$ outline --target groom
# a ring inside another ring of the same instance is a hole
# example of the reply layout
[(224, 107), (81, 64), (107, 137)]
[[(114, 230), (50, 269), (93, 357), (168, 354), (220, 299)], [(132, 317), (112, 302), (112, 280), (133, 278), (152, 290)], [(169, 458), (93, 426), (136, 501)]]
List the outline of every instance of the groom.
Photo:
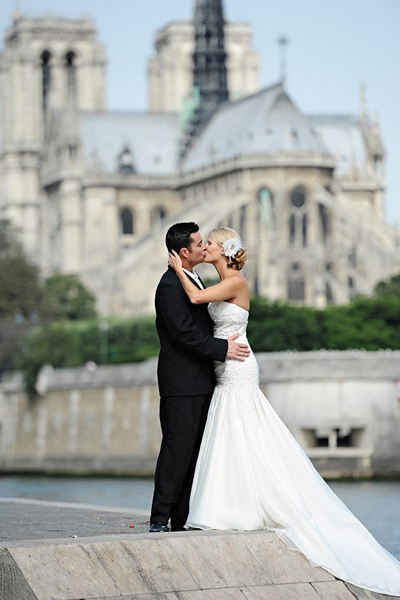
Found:
[[(195, 305), (191, 303), (174, 271), (169, 268), (162, 277), (156, 291), (155, 301), (157, 330), (160, 341), (160, 349), (157, 372), (160, 395), (160, 420), (163, 437), (155, 474), (155, 484), (150, 523), (150, 532), (169, 532), (168, 522), (170, 518), (172, 531), (184, 530), (189, 510), (190, 493), (200, 444), (215, 383), (213, 360), (224, 362), (226, 358), (242, 360), (249, 355), (248, 346), (234, 342), (238, 333), (226, 340), (212, 337), (213, 326), (207, 310), (207, 304)], [(169, 252), (174, 250), (180, 255), (185, 273), (200, 289), (204, 289), (204, 284), (192, 268), (205, 260), (205, 247), (197, 223), (176, 223), (167, 231), (166, 244)]]

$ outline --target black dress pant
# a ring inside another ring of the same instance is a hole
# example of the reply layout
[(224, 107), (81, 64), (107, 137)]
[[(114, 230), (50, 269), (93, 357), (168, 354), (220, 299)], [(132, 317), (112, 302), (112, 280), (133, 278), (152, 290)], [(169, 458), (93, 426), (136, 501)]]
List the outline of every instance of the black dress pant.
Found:
[(171, 397), (161, 397), (160, 404), (160, 419), (163, 438), (155, 472), (155, 487), (152, 506), (151, 517), (151, 523), (167, 523), (171, 517), (171, 528), (180, 528), (184, 526), (188, 518), (190, 494), (198, 455), (212, 395), (212, 393), (203, 395)]

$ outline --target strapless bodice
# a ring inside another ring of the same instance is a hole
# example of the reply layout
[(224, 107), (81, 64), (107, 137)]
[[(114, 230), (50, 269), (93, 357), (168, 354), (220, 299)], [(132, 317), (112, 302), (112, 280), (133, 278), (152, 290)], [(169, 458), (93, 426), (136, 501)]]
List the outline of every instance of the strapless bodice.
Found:
[[(234, 304), (225, 301), (209, 303), (208, 310), (211, 318), (214, 324), (214, 337), (226, 339), (236, 333), (240, 333), (235, 342), (248, 344), (246, 331), (249, 314), (248, 311)], [(217, 385), (221, 385), (231, 387), (250, 387), (258, 388), (259, 382), (259, 369), (252, 351), (250, 356), (242, 362), (237, 360), (228, 359), (223, 363), (215, 361), (215, 370), (217, 381)]]
[(239, 337), (241, 338), (246, 335), (246, 331), (249, 313), (244, 309), (235, 304), (224, 301), (219, 302), (214, 302), (209, 304), (208, 309), (211, 318), (214, 324), (214, 336), (219, 338), (226, 339), (235, 333), (240, 333)]

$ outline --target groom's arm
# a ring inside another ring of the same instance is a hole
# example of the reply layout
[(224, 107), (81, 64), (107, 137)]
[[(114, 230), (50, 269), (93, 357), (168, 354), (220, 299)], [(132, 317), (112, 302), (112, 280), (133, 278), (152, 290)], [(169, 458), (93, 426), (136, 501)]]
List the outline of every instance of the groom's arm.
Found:
[(155, 299), (158, 317), (162, 320), (163, 324), (172, 338), (179, 344), (185, 348), (193, 352), (213, 360), (224, 362), (226, 358), (228, 350), (228, 341), (223, 339), (215, 338), (211, 335), (203, 331), (194, 323), (192, 315), (182, 288), (166, 284), (158, 287)]

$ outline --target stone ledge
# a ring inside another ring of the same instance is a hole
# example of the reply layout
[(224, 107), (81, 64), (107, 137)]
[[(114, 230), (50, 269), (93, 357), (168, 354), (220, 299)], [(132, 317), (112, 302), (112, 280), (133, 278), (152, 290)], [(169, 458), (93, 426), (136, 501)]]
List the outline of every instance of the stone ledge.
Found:
[(77, 600), (81, 599), (104, 600), (154, 600), (178, 598), (184, 600), (352, 600), (382, 599), (387, 597), (362, 590), (339, 581), (322, 569), (311, 566), (301, 554), (289, 550), (273, 532), (207, 532), (193, 531), (173, 534), (145, 534), (132, 536), (116, 536), (112, 539), (88, 538), (71, 542), (11, 546), (0, 553), (0, 570), (10, 591), (10, 569), (6, 566), (12, 563), (12, 580), (25, 587), (24, 596), (8, 594), (5, 600)]
[[(341, 351), (319, 350), (318, 351), (300, 352), (292, 351), (261, 353), (256, 354), (260, 369), (260, 380), (262, 385), (280, 382), (286, 383), (290, 381), (318, 381), (322, 380), (339, 381), (343, 379), (383, 381), (390, 379), (394, 381), (400, 380), (400, 351), (384, 350), (376, 351), (354, 350)], [(100, 366), (91, 372), (84, 367), (55, 369), (48, 365), (43, 370), (41, 375), (46, 392), (57, 390), (86, 389), (99, 389), (108, 386), (114, 387), (149, 386), (157, 387), (157, 379), (156, 375), (157, 359), (153, 358), (139, 363)], [(23, 391), (23, 382), (21, 373), (15, 372), (7, 376), (1, 383), (5, 393), (9, 394)]]

